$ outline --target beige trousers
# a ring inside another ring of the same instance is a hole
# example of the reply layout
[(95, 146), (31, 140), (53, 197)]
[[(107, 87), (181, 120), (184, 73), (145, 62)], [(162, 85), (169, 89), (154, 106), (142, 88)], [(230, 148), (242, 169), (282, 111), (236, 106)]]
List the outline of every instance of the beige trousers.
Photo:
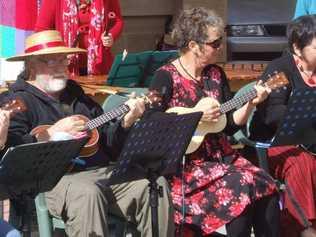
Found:
[[(152, 237), (151, 218), (151, 212), (149, 204), (149, 194), (148, 181), (144, 179), (135, 181), (128, 182), (117, 185), (108, 186), (107, 184), (111, 171), (113, 167), (105, 167), (92, 170), (69, 174), (65, 175), (53, 189), (46, 193), (46, 200), (49, 211), (52, 215), (63, 219), (66, 225), (66, 231), (69, 237), (98, 237), (109, 236), (107, 224), (107, 213), (109, 212), (119, 216), (127, 218), (135, 223), (142, 237)], [(158, 180), (158, 184), (163, 187), (163, 197), (159, 197), (158, 215), (159, 213), (159, 237), (174, 237), (173, 209), (167, 182), (162, 176)]]

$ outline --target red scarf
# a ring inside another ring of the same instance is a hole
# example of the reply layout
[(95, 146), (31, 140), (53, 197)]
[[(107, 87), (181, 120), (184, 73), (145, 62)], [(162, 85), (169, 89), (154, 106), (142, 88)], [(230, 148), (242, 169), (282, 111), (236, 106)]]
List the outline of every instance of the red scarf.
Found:
[[(87, 64), (88, 74), (95, 74), (96, 65), (101, 64), (103, 60), (103, 52), (104, 48), (102, 44), (101, 37), (105, 29), (104, 22), (105, 13), (104, 4), (104, 0), (92, 0), (90, 7), (90, 23), (88, 37), (88, 41), (89, 43), (87, 56), (88, 62)], [(65, 42), (69, 47), (73, 47), (74, 42), (77, 37), (78, 27), (78, 14), (79, 10), (75, 0), (64, 0), (62, 4), (63, 14), (63, 35)], [(78, 56), (76, 56), (71, 59), (71, 65), (76, 65), (75, 67), (78, 67)], [(75, 72), (78, 72), (78, 68), (76, 68)]]

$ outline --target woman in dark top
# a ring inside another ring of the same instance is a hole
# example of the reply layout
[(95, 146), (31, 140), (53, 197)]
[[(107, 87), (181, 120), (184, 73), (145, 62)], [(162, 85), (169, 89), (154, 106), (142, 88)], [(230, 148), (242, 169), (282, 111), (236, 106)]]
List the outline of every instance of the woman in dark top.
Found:
[[(250, 129), (252, 139), (262, 141), (266, 141), (272, 138), (277, 129), (278, 125), (286, 110), (288, 100), (291, 94), (292, 88), (310, 88), (316, 86), (316, 15), (299, 17), (288, 25), (288, 34), (289, 50), (284, 53), (281, 57), (271, 62), (263, 74), (263, 78), (275, 71), (283, 71), (289, 80), (291, 85), (272, 92), (266, 101), (265, 101), (257, 107)], [(315, 223), (316, 215), (316, 162), (315, 157), (297, 146), (284, 146), (269, 148), (268, 152), (269, 158), (269, 167), (275, 178), (287, 181), (295, 197), (311, 224)], [(284, 204), (285, 208), (281, 223), (282, 227), (282, 236), (316, 236), (316, 230), (312, 227), (304, 229), (302, 221), (295, 208), (291, 202), (288, 195), (285, 194)]]
[[(231, 134), (247, 121), (250, 112), (256, 104), (265, 99), (269, 91), (258, 84), (257, 89), (258, 96), (238, 110), (228, 114), (228, 124), (224, 132), (206, 135), (204, 142), (196, 151), (186, 157), (185, 166), (181, 174), (175, 175), (169, 179), (172, 189), (173, 202), (176, 210), (175, 221), (180, 228), (183, 223), (187, 234), (188, 226), (199, 229), (202, 235), (209, 235), (221, 226), (226, 224), (228, 236), (239, 236), (245, 237), (250, 236), (250, 228), (254, 225), (257, 236), (278, 236), (278, 210), (277, 206), (276, 189), (273, 179), (262, 170), (254, 166), (231, 148), (225, 133)], [(231, 94), (225, 74), (221, 68), (214, 63), (222, 42), (223, 33), (223, 24), (221, 19), (211, 11), (201, 8), (195, 8), (183, 12), (176, 21), (173, 35), (177, 42), (181, 53), (180, 57), (159, 69), (156, 73), (152, 83), (150, 89), (159, 91), (163, 96), (161, 105), (158, 109), (162, 111), (174, 106), (194, 107), (202, 97), (213, 97), (221, 103), (231, 99)], [(203, 109), (202, 121), (216, 122), (220, 114), (218, 105), (214, 107), (210, 105)], [(184, 187), (184, 201), (182, 193)]]

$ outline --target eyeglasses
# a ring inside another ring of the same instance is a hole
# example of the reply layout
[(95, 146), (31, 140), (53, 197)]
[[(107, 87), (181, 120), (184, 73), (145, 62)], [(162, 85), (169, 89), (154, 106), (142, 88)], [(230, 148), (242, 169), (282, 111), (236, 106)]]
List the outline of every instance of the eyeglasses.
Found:
[(47, 65), (47, 67), (52, 68), (58, 66), (68, 66), (69, 64), (69, 60), (67, 58), (59, 59), (60, 60), (54, 59), (45, 59), (39, 58), (38, 61)]
[(213, 49), (217, 49), (220, 48), (221, 45), (223, 40), (223, 37), (222, 36), (220, 37), (219, 38), (214, 40), (215, 41), (207, 42), (202, 43), (205, 44), (213, 48)]

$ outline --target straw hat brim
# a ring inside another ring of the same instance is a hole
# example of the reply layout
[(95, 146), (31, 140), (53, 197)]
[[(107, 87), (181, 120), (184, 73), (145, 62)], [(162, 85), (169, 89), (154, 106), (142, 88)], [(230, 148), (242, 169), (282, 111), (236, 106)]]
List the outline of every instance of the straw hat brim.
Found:
[(8, 61), (22, 61), (32, 56), (43, 55), (62, 54), (68, 54), (85, 53), (88, 51), (80, 48), (72, 48), (61, 46), (62, 47), (57, 47), (47, 48), (40, 50), (38, 50), (34, 52), (22, 54), (10, 57), (5, 60)]

